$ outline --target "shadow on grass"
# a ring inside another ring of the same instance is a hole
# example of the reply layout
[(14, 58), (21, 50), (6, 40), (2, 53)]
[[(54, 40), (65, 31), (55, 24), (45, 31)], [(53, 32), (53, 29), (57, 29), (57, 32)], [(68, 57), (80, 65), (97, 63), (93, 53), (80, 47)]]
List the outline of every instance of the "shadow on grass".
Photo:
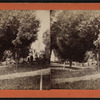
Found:
[(100, 90), (100, 79), (95, 79), (97, 80), (91, 80), (81, 81), (77, 81), (70, 83), (72, 82), (68, 82), (57, 84), (52, 84), (52, 87), (50, 88), (55, 89), (70, 89), (74, 90), (72, 89), (77, 90), (77, 89), (84, 90)]
[(50, 88), (51, 85), (50, 80), (50, 75), (43, 75), (43, 90), (50, 90), (51, 86)]
[(76, 70), (80, 70), (82, 68), (72, 67), (66, 66), (65, 68), (73, 69)]
[[(40, 90), (40, 75), (37, 76), (23, 77), (24, 78), (20, 77), (22, 78), (8, 79), (4, 80), (0, 80), (0, 89), (7, 90), (5, 89), (10, 90)], [(50, 90), (50, 75), (44, 75), (43, 77), (43, 81), (41, 82), (43, 82), (42, 86), (43, 90)]]
[(51, 66), (49, 64), (39, 65), (27, 63), (22, 63), (24, 64), (18, 64), (17, 68), (15, 64), (9, 65), (7, 66), (9, 67), (4, 67), (0, 68), (0, 75), (5, 75), (3, 74), (7, 75), (5, 74), (11, 74), (15, 73), (22, 72), (34, 71), (43, 69), (48, 68)]

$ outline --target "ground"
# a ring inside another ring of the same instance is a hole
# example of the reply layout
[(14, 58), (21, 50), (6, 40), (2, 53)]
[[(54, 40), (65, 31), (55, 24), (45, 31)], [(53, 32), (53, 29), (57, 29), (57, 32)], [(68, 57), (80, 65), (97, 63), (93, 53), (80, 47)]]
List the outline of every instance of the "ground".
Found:
[[(0, 81), (0, 89), (5, 89), (10, 90), (8, 89), (13, 90), (40, 90), (40, 76), (39, 75), (37, 76), (33, 77), (35, 76), (25, 77), (23, 77), (19, 78), (11, 79), (7, 80), (9, 79), (1, 80)], [(44, 75), (43, 78), (43, 85), (42, 83), (43, 88), (41, 89), (45, 90), (49, 90), (50, 88), (49, 81), (50, 83), (50, 75)]]
[[(17, 69), (15, 65), (12, 65), (10, 64), (6, 66), (7, 65), (0, 65), (0, 89), (8, 89), (13, 90), (11, 89), (18, 90), (38, 90), (40, 89), (40, 85), (42, 85), (42, 89), (45, 90), (51, 89), (50, 88), (50, 71), (49, 66), (48, 64), (44, 65), (35, 65), (27, 63), (23, 64), (18, 64)], [(40, 82), (41, 74), (42, 72), (42, 84), (40, 84)]]
[(49, 64), (43, 65), (45, 64), (41, 65), (35, 65), (28, 63), (21, 63), (23, 64), (18, 64), (17, 68), (15, 64), (2, 65), (1, 63), (0, 68), (0, 75), (9, 74), (13, 73), (22, 72), (33, 71), (46, 68), (49, 68)]
[(71, 68), (68, 66), (65, 67), (65, 68), (60, 64), (56, 64), (55, 66), (51, 66), (51, 88), (54, 89), (100, 89), (100, 71), (97, 71), (97, 69), (96, 65), (92, 65), (88, 67), (89, 66), (80, 67), (82, 66), (74, 66)]

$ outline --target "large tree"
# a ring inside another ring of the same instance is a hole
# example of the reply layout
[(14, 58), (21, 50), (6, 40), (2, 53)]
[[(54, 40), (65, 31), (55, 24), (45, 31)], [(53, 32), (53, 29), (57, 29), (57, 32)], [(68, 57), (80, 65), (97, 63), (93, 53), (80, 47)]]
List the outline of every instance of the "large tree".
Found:
[[(95, 16), (96, 12), (92, 11), (61, 11), (56, 18), (56, 20), (52, 23), (51, 28), (51, 48), (56, 50), (56, 53), (57, 51), (59, 57), (70, 61), (70, 65), (71, 67), (72, 61), (84, 62), (85, 53), (88, 51), (95, 49), (95, 47), (93, 43), (97, 38), (99, 33), (100, 23), (100, 19), (99, 21), (98, 16)], [(100, 13), (99, 14), (100, 16)]]
[[(13, 54), (14, 58), (18, 58), (22, 57), (26, 58), (24, 57), (28, 56), (29, 51), (31, 43), (32, 43), (33, 41), (34, 43), (37, 38), (37, 34), (40, 23), (41, 22), (37, 19), (36, 18), (35, 12), (30, 10), (31, 11), (24, 10), (20, 11), (22, 10), (9, 10), (5, 11), (0, 11), (0, 15), (1, 17), (0, 22), (1, 20), (0, 29), (0, 47), (1, 52), (4, 52), (6, 50), (11, 50)], [(2, 56), (2, 53), (1, 54)]]

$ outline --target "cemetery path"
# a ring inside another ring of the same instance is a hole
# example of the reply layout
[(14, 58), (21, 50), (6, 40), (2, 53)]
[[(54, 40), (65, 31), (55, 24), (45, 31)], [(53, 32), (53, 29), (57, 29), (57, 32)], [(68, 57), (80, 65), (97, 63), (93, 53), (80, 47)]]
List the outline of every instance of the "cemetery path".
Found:
[(0, 75), (0, 80), (9, 79), (13, 79), (23, 77), (34, 76), (41, 75), (45, 75), (50, 74), (50, 68), (45, 68), (47, 69), (43, 69), (35, 71), (22, 72), (10, 74), (4, 75)]

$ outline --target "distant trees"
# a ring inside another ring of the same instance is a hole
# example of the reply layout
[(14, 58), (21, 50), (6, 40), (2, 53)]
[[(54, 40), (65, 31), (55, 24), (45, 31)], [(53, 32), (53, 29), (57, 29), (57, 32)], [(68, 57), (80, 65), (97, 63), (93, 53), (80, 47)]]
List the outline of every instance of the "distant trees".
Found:
[(0, 52), (1, 53), (0, 56), (2, 60), (2, 52), (4, 52), (4, 50), (11, 50), (13, 54), (13, 57), (16, 59), (20, 59), (18, 58), (22, 57), (24, 58), (28, 56), (31, 43), (36, 41), (35, 40), (37, 39), (37, 35), (38, 29), (40, 26), (40, 22), (37, 18), (36, 20), (35, 12), (30, 10), (31, 11), (26, 11), (22, 10), (24, 11), (16, 10), (8, 10), (4, 11), (0, 11), (0, 23), (1, 21), (0, 26), (0, 49), (1, 47)]
[[(96, 53), (95, 53), (97, 58), (97, 62), (98, 70), (100, 70), (100, 34), (99, 32), (98, 37), (96, 41), (94, 41), (94, 45), (96, 46), (96, 51), (95, 49)], [(100, 30), (99, 31), (100, 33)]]
[(46, 30), (43, 35), (43, 42), (45, 45), (45, 49), (44, 58), (45, 56), (48, 61), (50, 60), (50, 44), (51, 40), (50, 39), (50, 30)]
[[(67, 60), (70, 61), (70, 67), (72, 63), (72, 61), (83, 62), (85, 57), (85, 53), (94, 49), (96, 49), (96, 46), (94, 45), (94, 41), (96, 41), (98, 37), (100, 26), (100, 12), (90, 11), (62, 11), (57, 15), (56, 20), (52, 23), (51, 28), (51, 48), (56, 50), (56, 53), (57, 51), (59, 57)], [(98, 15), (95, 14), (97, 14), (98, 12)]]

